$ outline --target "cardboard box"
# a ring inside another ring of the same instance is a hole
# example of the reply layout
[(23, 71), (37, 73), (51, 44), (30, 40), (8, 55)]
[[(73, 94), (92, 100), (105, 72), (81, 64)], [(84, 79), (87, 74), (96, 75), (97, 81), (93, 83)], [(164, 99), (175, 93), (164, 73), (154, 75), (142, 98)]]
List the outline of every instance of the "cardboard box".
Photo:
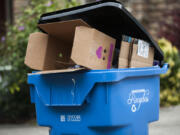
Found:
[(118, 68), (128, 68), (129, 66), (130, 51), (130, 46), (132, 45), (128, 42), (122, 41), (121, 44), (119, 56), (118, 64)]
[(154, 54), (154, 48), (150, 47), (150, 45), (146, 42), (142, 40), (140, 40), (126, 36), (123, 35), (122, 38), (122, 40), (120, 48), (119, 59), (118, 64), (118, 68), (125, 68), (132, 67), (130, 68), (141, 67), (148, 67), (153, 66)]
[(129, 36), (123, 35), (122, 37), (122, 41), (120, 47), (119, 57), (118, 64), (118, 68), (128, 68), (129, 66), (129, 64), (131, 56), (132, 50), (132, 46), (134, 38), (133, 38)]
[(103, 33), (98, 31), (95, 29), (79, 26), (80, 27), (76, 27), (75, 37), (74, 38), (74, 42), (72, 50), (71, 58), (76, 64), (81, 65), (90, 69), (110, 69), (112, 65), (113, 56), (115, 45), (115, 39), (112, 38), (108, 36)]
[[(115, 45), (115, 40), (107, 35), (92, 28), (86, 23), (82, 20), (77, 20), (67, 21), (51, 23), (37, 25), (43, 30), (47, 33), (43, 33), (37, 32), (30, 35), (26, 54), (25, 61), (26, 65), (33, 69), (40, 70), (54, 70), (58, 72), (62, 72), (56, 69), (65, 69), (72, 66), (77, 64), (85, 67), (91, 69), (107, 69), (111, 68), (112, 59)], [(65, 70), (62, 71), (65, 72)]]
[(153, 47), (149, 47), (151, 46), (146, 42), (142, 40), (138, 40), (138, 43), (133, 44), (133, 46), (131, 58), (129, 67), (133, 68), (140, 67), (149, 67), (153, 66), (154, 54), (154, 49)]

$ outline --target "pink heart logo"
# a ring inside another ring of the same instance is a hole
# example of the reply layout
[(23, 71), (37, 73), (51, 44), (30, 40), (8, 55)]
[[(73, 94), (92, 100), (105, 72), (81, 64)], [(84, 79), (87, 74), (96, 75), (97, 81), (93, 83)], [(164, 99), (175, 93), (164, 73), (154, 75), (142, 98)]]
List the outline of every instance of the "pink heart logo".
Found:
[(102, 53), (103, 47), (101, 46), (96, 50), (96, 54), (99, 59), (101, 59), (102, 55)]

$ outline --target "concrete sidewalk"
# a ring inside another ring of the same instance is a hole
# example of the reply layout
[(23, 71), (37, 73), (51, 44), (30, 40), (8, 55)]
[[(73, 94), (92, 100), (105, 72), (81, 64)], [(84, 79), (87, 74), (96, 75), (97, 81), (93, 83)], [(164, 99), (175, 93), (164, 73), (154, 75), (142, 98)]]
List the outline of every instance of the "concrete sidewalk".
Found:
[(180, 135), (180, 106), (175, 106), (177, 107), (161, 108), (160, 113), (160, 120), (157, 122), (150, 124), (150, 132), (149, 130), (150, 135)]
[[(180, 106), (176, 106), (176, 107), (165, 108), (161, 108), (160, 113), (160, 120), (157, 122), (151, 124), (150, 127), (149, 135), (180, 135)], [(35, 126), (28, 124), (25, 124), (21, 125), (0, 125), (0, 135), (49, 135), (49, 129), (47, 128)]]

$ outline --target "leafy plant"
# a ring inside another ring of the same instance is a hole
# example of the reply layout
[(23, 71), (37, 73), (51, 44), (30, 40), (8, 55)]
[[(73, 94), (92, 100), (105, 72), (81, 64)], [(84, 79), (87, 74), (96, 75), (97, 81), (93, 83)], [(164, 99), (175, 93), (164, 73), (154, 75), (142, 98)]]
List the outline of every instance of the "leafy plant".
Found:
[(176, 47), (172, 45), (169, 41), (163, 38), (158, 41), (158, 42), (160, 46), (164, 53), (165, 61), (165, 62), (169, 63), (170, 66), (168, 71), (166, 74), (162, 75), (161, 76), (161, 91), (160, 96), (161, 102), (161, 106), (166, 106), (179, 104), (180, 102), (180, 58), (179, 53)]
[[(31, 107), (29, 99), (29, 94), (27, 82), (27, 73), (32, 71), (24, 65), (24, 60), (29, 34), (38, 31), (37, 27), (37, 23), (41, 14), (49, 12), (59, 10), (63, 8), (73, 7), (79, 4), (74, 0), (70, 1), (68, 0), (64, 0), (65, 5), (61, 6), (56, 0), (31, 0), (27, 8), (24, 10), (22, 15), (16, 20), (14, 25), (7, 25), (7, 31), (6, 35), (1, 38), (0, 45), (0, 109), (0, 119), (4, 117), (11, 119), (16, 119), (26, 112), (27, 116), (29, 116), (28, 113), (32, 113)], [(21, 97), (19, 95), (25, 95)], [(31, 109), (26, 109), (30, 107)]]

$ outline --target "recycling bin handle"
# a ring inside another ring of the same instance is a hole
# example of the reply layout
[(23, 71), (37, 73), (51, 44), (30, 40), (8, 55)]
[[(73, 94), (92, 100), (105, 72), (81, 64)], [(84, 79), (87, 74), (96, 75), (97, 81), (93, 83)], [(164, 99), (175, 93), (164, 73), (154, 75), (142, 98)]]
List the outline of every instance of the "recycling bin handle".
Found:
[[(147, 76), (156, 75), (165, 74), (168, 70), (168, 64), (166, 64), (168, 63), (164, 64), (162, 68), (158, 66), (156, 67), (148, 68), (150, 67), (146, 68), (136, 68), (131, 70), (127, 70), (124, 72), (121, 70), (118, 75), (117, 80), (118, 81), (119, 81), (128, 77), (137, 77), (142, 76), (140, 77)], [(114, 81), (116, 81), (115, 79)]]

